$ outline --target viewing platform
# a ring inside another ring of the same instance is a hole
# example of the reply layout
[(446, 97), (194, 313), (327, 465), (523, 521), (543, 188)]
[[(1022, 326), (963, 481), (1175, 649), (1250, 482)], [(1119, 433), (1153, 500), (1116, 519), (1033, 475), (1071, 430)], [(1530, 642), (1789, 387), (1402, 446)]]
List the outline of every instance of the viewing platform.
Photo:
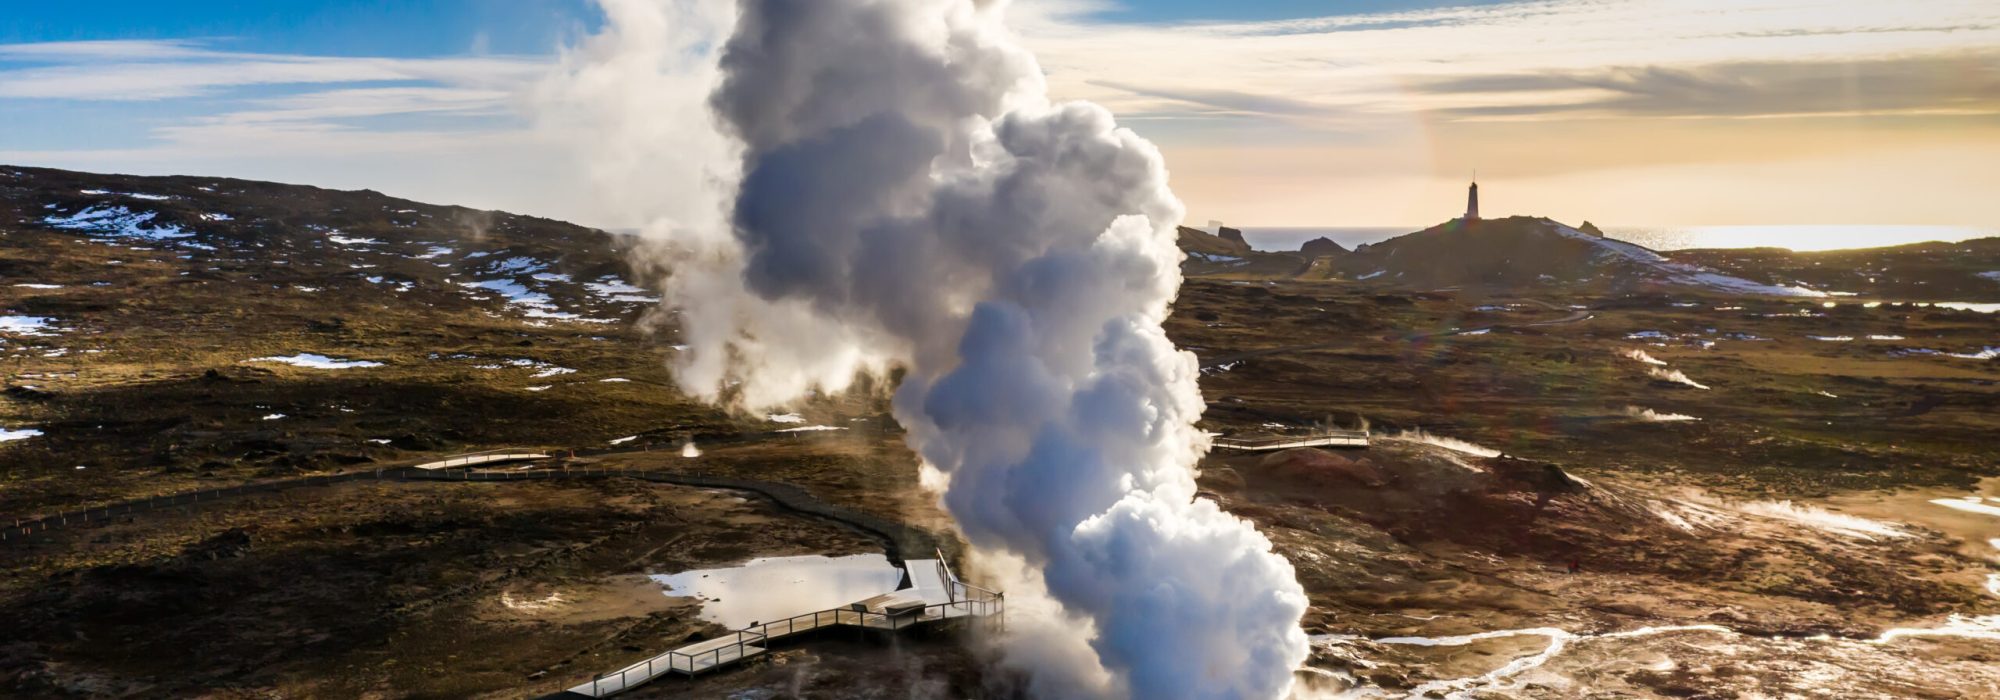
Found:
[(1211, 445), (1217, 449), (1255, 452), (1314, 447), (1357, 448), (1366, 448), (1370, 446), (1370, 433), (1366, 431), (1326, 430), (1303, 436), (1284, 436), (1243, 440), (1226, 438), (1214, 438)]
[(942, 558), (905, 561), (906, 586), (841, 607), (801, 614), (786, 619), (752, 625), (716, 638), (700, 641), (654, 656), (570, 688), (564, 697), (606, 698), (673, 673), (690, 677), (765, 654), (771, 642), (821, 629), (838, 627), (893, 632), (966, 620), (992, 621), (1004, 626), (1005, 595), (960, 582)]

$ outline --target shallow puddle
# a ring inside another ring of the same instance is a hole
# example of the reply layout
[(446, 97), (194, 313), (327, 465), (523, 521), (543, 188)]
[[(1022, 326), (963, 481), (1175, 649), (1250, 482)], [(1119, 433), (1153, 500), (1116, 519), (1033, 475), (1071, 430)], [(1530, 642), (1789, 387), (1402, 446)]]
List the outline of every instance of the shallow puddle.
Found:
[(667, 596), (694, 596), (702, 600), (701, 618), (733, 629), (841, 606), (897, 589), (903, 572), (878, 553), (835, 557), (816, 555), (760, 558), (732, 567), (652, 575), (652, 579), (667, 587)]

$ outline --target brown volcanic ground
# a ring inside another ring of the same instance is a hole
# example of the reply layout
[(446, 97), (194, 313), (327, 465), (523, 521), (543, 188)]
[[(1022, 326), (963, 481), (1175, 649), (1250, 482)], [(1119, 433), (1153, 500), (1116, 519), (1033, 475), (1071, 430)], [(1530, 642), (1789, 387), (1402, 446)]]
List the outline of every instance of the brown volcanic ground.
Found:
[[(1203, 490), (1268, 533), (1310, 593), (1314, 688), (1362, 683), (1386, 695), (1463, 689), (1489, 697), (1696, 696), (1982, 697), (1997, 694), (1991, 643), (1944, 637), (1868, 642), (1892, 627), (1928, 628), (2000, 613), (1987, 590), (2000, 519), (1930, 504), (1930, 499), (2000, 495), (1992, 436), (2000, 424), (2000, 365), (1974, 358), (2000, 335), (1995, 315), (1886, 305), (1746, 298), (1644, 285), (1494, 284), (1442, 292), (1386, 277), (1357, 283), (1338, 255), (1314, 261), (1212, 245), (1193, 237), (1198, 252), (1168, 332), (1205, 361), (1206, 429), (1244, 436), (1370, 423), (1381, 435), (1421, 429), (1507, 453), (1491, 458), (1413, 440), (1384, 440), (1368, 451), (1213, 454), (1204, 465)], [(943, 532), (949, 527), (914, 485), (916, 466), (874, 393), (799, 407), (806, 420), (853, 430), (774, 440), (764, 416), (733, 416), (693, 403), (670, 388), (671, 317), (642, 332), (649, 275), (624, 266), (622, 237), (556, 222), (344, 192), (210, 178), (139, 178), (0, 167), (0, 315), (51, 318), (46, 335), (0, 334), (0, 427), (45, 434), (0, 445), (0, 512), (12, 517), (259, 480), (370, 469), (487, 447), (593, 448), (627, 436), (707, 445), (702, 459), (652, 452), (573, 460), (572, 465), (712, 473), (796, 484), (822, 500)], [(544, 693), (713, 630), (686, 599), (668, 599), (638, 575), (722, 566), (754, 556), (880, 551), (867, 535), (738, 494), (620, 480), (552, 483), (361, 483), (301, 489), (167, 512), (140, 513), (0, 545), (0, 617), (11, 625), (0, 651), (0, 692), (21, 697), (108, 696), (517, 697)], [(945, 638), (872, 642), (834, 637), (790, 647), (736, 671), (644, 689), (636, 697), (1011, 697), (1021, 686), (976, 640)], [(1757, 281), (1814, 280), (1799, 265), (1899, 268), (1919, 250), (1810, 255), (1676, 253)], [(304, 352), (382, 365), (325, 371), (253, 360)], [(1986, 262), (1910, 267), (1937, 281)], [(1895, 529), (1866, 532), (1814, 508), (1867, 518)], [(1654, 369), (1680, 371), (1709, 390), (1651, 378)], [(1701, 421), (1648, 422), (1644, 409)]]

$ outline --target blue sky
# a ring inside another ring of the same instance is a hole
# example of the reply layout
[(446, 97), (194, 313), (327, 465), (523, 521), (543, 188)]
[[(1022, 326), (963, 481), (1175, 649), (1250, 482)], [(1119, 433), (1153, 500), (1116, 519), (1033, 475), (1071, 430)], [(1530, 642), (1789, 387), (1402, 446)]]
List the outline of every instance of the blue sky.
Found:
[(597, 29), (603, 16), (586, 0), (301, 0), (220, 2), (213, 0), (99, 0), (91, 2), (13, 2), (0, 20), (0, 43), (104, 40), (204, 39), (221, 48), (247, 52), (406, 57), (467, 53), (548, 53), (567, 32)]
[[(1427, 225), (1451, 213), (1468, 172), (1479, 169), (1495, 213), (1520, 212), (1631, 225), (1816, 223), (2000, 225), (1986, 194), (2000, 188), (2000, 56), (2000, 4), (1987, 0), (1457, 0), (1014, 0), (1009, 22), (1042, 64), (1054, 98), (1099, 101), (1164, 149), (1191, 218), (1254, 226)], [(646, 9), (676, 3), (727, 9), (726, 0), (305, 0), (109, 2), (14, 2), (0, 16), (0, 163), (153, 174), (212, 174), (385, 191), (410, 198), (520, 211), (603, 225), (627, 225), (595, 203), (588, 159), (576, 146), (586, 125), (563, 122), (563, 57), (588, 63), (586, 44), (611, 26), (599, 1)], [(701, 108), (700, 81), (664, 79), (595, 93), (601, 99), (651, 99), (667, 110)]]

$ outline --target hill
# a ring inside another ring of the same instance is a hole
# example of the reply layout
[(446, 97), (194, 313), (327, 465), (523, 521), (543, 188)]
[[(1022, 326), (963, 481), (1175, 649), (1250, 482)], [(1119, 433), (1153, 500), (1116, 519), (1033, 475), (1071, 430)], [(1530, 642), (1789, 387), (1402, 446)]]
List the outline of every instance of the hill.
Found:
[(1661, 287), (1691, 287), (1727, 293), (1803, 297), (1825, 297), (1825, 292), (1726, 275), (1697, 265), (1674, 261), (1650, 249), (1567, 226), (1548, 218), (1518, 216), (1501, 219), (1475, 220), (1455, 219), (1433, 227), (1376, 244), (1362, 246), (1339, 262), (1353, 279), (1426, 287), (1469, 286), (1520, 288), (1556, 285), (1601, 291), (1628, 291)]

